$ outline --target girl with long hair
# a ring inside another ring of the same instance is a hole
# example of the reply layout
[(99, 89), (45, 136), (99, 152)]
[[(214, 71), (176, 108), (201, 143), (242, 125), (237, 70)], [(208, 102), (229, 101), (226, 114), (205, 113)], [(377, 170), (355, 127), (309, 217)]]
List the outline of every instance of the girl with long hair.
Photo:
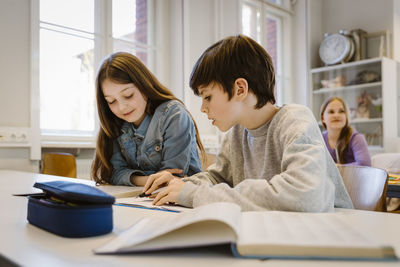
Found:
[(347, 107), (345, 102), (341, 97), (334, 96), (325, 100), (321, 107), (320, 113), (321, 121), (326, 131), (323, 132), (324, 141), (332, 157), (337, 164), (343, 164), (367, 166), (371, 166), (371, 159), (368, 150), (368, 146), (364, 136), (353, 129), (349, 124), (349, 119)]
[(191, 115), (182, 102), (175, 97), (172, 92), (162, 85), (138, 58), (131, 54), (123, 52), (118, 52), (111, 55), (103, 61), (96, 78), (96, 92), (97, 108), (101, 126), (98, 134), (95, 158), (92, 165), (91, 176), (96, 182), (120, 185), (142, 186), (146, 183), (148, 176), (162, 171), (166, 171), (181, 176), (192, 175), (201, 171), (200, 153), (204, 159), (204, 149), (200, 140), (198, 129)]

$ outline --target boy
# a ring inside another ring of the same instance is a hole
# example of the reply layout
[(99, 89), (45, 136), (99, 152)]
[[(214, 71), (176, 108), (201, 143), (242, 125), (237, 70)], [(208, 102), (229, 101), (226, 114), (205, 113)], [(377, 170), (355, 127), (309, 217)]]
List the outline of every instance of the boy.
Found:
[(195, 94), (202, 97), (201, 111), (207, 114), (212, 123), (222, 131), (231, 130), (225, 137), (216, 162), (205, 171), (182, 179), (176, 178), (166, 171), (150, 176), (144, 188), (145, 193), (150, 193), (165, 183), (169, 186), (157, 194), (153, 202), (158, 206), (168, 202), (190, 207), (195, 207), (214, 202), (234, 202), (241, 206), (242, 210), (276, 210), (318, 212), (333, 211), (334, 207), (353, 208), (351, 200), (346, 190), (340, 174), (326, 148), (316, 120), (310, 110), (303, 106), (292, 104), (279, 107), (275, 106), (274, 88), (275, 79), (272, 61), (267, 52), (255, 41), (243, 35), (239, 35), (221, 40), (207, 49), (197, 61), (191, 74), (190, 85)]

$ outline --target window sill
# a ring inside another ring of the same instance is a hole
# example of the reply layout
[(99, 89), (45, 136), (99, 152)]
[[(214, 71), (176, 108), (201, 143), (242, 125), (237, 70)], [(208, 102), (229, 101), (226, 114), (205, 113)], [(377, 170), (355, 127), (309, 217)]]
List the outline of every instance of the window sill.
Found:
[(23, 142), (25, 143), (9, 142), (0, 142), (0, 148), (15, 148), (13, 147), (27, 148), (31, 147), (31, 144), (29, 143)]
[(41, 143), (41, 147), (48, 148), (96, 148), (96, 143), (92, 141), (42, 141)]

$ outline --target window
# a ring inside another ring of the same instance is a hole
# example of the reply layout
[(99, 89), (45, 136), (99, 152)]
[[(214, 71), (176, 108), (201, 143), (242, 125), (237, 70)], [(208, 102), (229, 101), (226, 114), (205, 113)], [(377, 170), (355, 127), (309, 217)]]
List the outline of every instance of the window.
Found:
[[(43, 143), (51, 143), (55, 141), (94, 141), (98, 126), (94, 85), (96, 71), (103, 58), (112, 52), (125, 51), (136, 55), (152, 70), (155, 51), (152, 25), (148, 22), (152, 20), (152, 0), (117, 0), (107, 1), (85, 0), (37, 0), (32, 3), (33, 24), (38, 26), (32, 28), (32, 40), (38, 44), (33, 44), (32, 53), (39, 56), (35, 60), (39, 75), (36, 92), (40, 95), (38, 99), (39, 119), (40, 134)], [(33, 76), (35, 71), (33, 67)]]
[(112, 5), (112, 27), (113, 47), (113, 51), (123, 51), (131, 53), (135, 55), (139, 58), (151, 69), (153, 68), (153, 64), (155, 48), (153, 45), (153, 32), (148, 22), (153, 20), (152, 13), (148, 11), (152, 10), (151, 1), (141, 0), (132, 1), (130, 0), (113, 0)]
[(260, 43), (270, 55), (274, 65), (276, 77), (276, 85), (275, 92), (277, 104), (281, 105), (290, 101), (290, 55), (291, 51), (290, 46), (290, 23), (291, 11), (286, 8), (290, 3), (286, 0), (271, 0), (267, 1), (255, 0), (242, 1), (241, 9), (242, 17), (242, 33), (249, 36)]
[[(43, 133), (59, 132), (65, 130), (72, 132), (84, 132), (89, 133), (95, 131), (94, 116), (95, 110), (93, 102), (94, 96), (94, 85), (93, 81), (94, 71), (93, 55), (94, 43), (94, 0), (57, 1), (49, 0), (40, 0), (40, 29), (39, 64), (40, 74), (39, 78), (40, 98), (40, 127)], [(73, 14), (74, 20), (70, 19)]]
[(260, 3), (256, 2), (244, 2), (242, 6), (242, 33), (250, 37), (260, 43), (261, 43), (261, 26), (260, 19), (261, 13), (260, 11), (261, 7)]

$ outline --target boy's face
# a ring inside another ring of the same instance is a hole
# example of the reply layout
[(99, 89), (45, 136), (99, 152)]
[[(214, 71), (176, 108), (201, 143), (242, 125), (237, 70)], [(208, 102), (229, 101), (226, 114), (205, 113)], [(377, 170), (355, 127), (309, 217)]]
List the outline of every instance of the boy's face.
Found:
[(240, 108), (236, 105), (235, 96), (230, 101), (229, 98), (228, 93), (224, 92), (224, 91), (221, 85), (217, 83), (211, 83), (210, 85), (204, 86), (199, 87), (199, 93), (202, 98), (201, 112), (206, 113), (209, 120), (211, 120), (213, 125), (217, 127), (220, 130), (224, 132), (228, 130), (235, 125), (238, 124), (238, 120), (240, 112)]

